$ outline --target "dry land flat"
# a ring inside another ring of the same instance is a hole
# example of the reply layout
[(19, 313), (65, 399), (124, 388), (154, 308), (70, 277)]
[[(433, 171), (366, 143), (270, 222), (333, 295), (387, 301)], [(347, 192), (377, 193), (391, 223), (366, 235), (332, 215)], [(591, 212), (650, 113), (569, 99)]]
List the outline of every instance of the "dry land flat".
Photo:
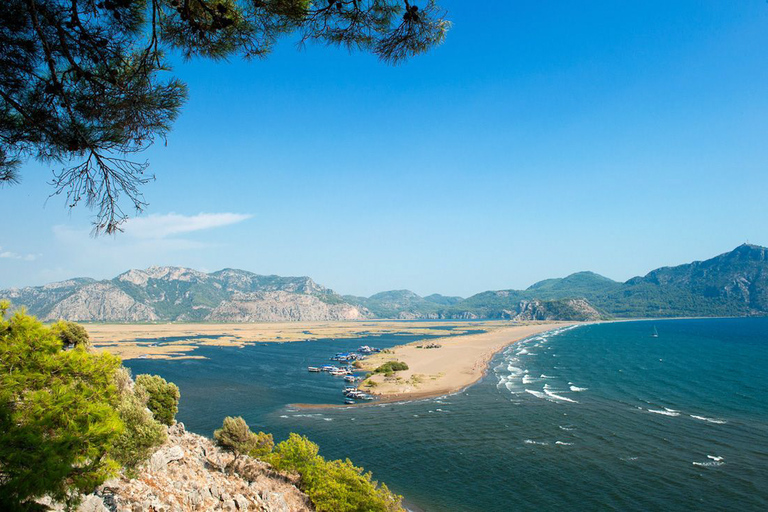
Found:
[[(491, 359), (495, 354), (511, 343), (527, 338), (536, 334), (572, 324), (560, 322), (548, 322), (492, 328), (481, 334), (409, 343), (375, 355), (362, 362), (364, 369), (371, 371), (389, 361), (400, 361), (406, 363), (410, 369), (396, 372), (391, 375), (375, 374), (371, 376), (362, 383), (361, 389), (378, 396), (384, 401), (399, 401), (438, 396), (455, 392), (465, 388), (482, 378)], [(440, 348), (425, 348), (434, 344), (440, 345)]]
[(193, 354), (199, 346), (219, 346), (242, 347), (249, 344), (269, 342), (286, 342), (346, 338), (381, 335), (434, 335), (452, 337), (470, 330), (481, 330), (489, 332), (509, 326), (509, 321), (489, 321), (468, 323), (453, 321), (426, 322), (422, 321), (350, 321), (346, 322), (305, 322), (226, 324), (85, 324), (95, 348), (108, 351), (125, 359), (142, 358), (163, 359), (202, 358)]

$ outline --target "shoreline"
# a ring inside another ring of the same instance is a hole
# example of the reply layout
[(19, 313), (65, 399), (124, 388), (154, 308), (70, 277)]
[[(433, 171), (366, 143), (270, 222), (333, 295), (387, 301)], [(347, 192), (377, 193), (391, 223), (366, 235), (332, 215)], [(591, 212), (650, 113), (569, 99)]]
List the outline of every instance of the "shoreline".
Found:
[(418, 341), (394, 347), (387, 353), (379, 353), (366, 360), (364, 369), (369, 371), (383, 363), (396, 360), (404, 362), (410, 366), (408, 370), (397, 372), (393, 378), (375, 374), (368, 379), (376, 383), (374, 388), (361, 388), (378, 399), (373, 402), (352, 404), (288, 404), (299, 409), (350, 408), (422, 400), (456, 394), (475, 384), (487, 375), (490, 361), (501, 351), (513, 344), (539, 334), (571, 326), (589, 324), (594, 322), (544, 322), (498, 328), (484, 333), (461, 336), (454, 339), (444, 338), (429, 340), (443, 344), (439, 349), (418, 348), (424, 341)]

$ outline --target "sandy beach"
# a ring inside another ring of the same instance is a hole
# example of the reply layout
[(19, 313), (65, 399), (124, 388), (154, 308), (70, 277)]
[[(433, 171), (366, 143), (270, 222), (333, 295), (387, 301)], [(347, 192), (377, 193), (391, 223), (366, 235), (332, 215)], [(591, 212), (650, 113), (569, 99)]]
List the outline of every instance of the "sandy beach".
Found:
[[(361, 388), (387, 402), (419, 399), (453, 393), (465, 388), (482, 378), (492, 357), (505, 347), (512, 343), (546, 331), (572, 324), (563, 322), (549, 322), (503, 327), (483, 333), (451, 338), (438, 339), (398, 346), (386, 352), (374, 355), (363, 362), (363, 368), (370, 371), (388, 361), (400, 361), (408, 364), (409, 370), (400, 371), (389, 377), (379, 374), (372, 375), (368, 380), (374, 382), (372, 386), (365, 386)], [(439, 344), (440, 348), (421, 348), (431, 343)]]

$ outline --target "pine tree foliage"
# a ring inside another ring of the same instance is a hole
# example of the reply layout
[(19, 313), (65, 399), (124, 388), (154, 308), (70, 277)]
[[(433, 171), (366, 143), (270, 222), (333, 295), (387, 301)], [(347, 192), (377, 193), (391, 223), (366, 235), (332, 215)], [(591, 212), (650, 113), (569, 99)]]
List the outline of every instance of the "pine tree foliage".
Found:
[(251, 431), (245, 420), (241, 417), (226, 417), (223, 422), (222, 429), (217, 429), (214, 433), (214, 438), (221, 447), (232, 452), (237, 456), (244, 455), (255, 457), (260, 457), (271, 453), (274, 443), (272, 435), (261, 432), (257, 434)]
[(47, 495), (58, 501), (71, 502), (81, 492), (88, 492), (116, 472), (118, 465), (109, 455), (109, 449), (124, 429), (116, 408), (119, 398), (114, 378), (121, 360), (108, 354), (91, 354), (82, 346), (62, 351), (62, 342), (53, 331), (20, 310), (7, 319), (9, 303), (0, 306), (0, 510), (16, 510), (31, 499)]
[(87, 349), (90, 345), (90, 337), (87, 331), (82, 325), (72, 322), (61, 320), (52, 325), (51, 328), (52, 332), (60, 339), (65, 348), (82, 347)]
[(386, 485), (373, 481), (371, 473), (364, 473), (363, 468), (357, 467), (348, 459), (328, 461), (319, 455), (319, 447), (304, 436), (292, 433), (287, 440), (280, 442), (275, 448), (268, 460), (279, 470), (296, 472), (301, 476), (300, 487), (310, 498), (318, 512), (402, 512), (401, 504), (402, 498), (389, 490)]
[(151, 411), (155, 419), (164, 424), (169, 426), (173, 424), (178, 410), (178, 404), (180, 397), (179, 388), (174, 384), (168, 382), (160, 376), (144, 374), (137, 376), (135, 385), (141, 393), (145, 393), (147, 397), (146, 404), (147, 408)]
[(116, 460), (124, 469), (127, 475), (133, 476), (138, 465), (149, 458), (155, 449), (167, 439), (166, 428), (154, 418), (152, 413), (148, 408), (149, 395), (144, 387), (135, 385), (131, 379), (129, 369), (121, 368), (116, 372), (115, 381), (119, 392), (120, 400), (117, 407), (119, 416), (125, 427), (123, 431), (116, 440), (110, 451), (110, 456)]
[(115, 233), (127, 216), (124, 204), (140, 212), (146, 205), (141, 188), (154, 177), (147, 174), (147, 163), (134, 158), (159, 138), (164, 140), (186, 97), (186, 85), (171, 76), (165, 53), (179, 52), (186, 57), (222, 59), (238, 55), (248, 58), (265, 57), (280, 37), (296, 34), (302, 44), (312, 41), (372, 52), (386, 62), (397, 63), (442, 42), (450, 24), (433, 0), (414, 1), (399, 0), (4, 0), (0, 6), (0, 184), (17, 182), (19, 165), (30, 157), (61, 165), (53, 180), (55, 194), (64, 194), (71, 208), (83, 202), (96, 211), (95, 233)]

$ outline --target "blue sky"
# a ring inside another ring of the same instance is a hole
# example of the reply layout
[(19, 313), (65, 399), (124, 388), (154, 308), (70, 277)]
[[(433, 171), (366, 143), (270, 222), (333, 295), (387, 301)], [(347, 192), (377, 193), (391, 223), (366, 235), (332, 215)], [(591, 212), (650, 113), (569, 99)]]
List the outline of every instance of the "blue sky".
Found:
[(538, 280), (588, 269), (621, 281), (660, 266), (708, 258), (746, 241), (768, 246), (768, 60), (768, 5), (763, 0), (717, 1), (545, 1), (474, 2), (442, 1), (454, 25), (444, 45), (397, 68), (379, 63), (373, 56), (313, 45), (300, 52), (287, 40), (266, 61), (217, 63), (199, 61), (175, 63), (175, 73), (190, 85), (190, 98), (166, 145), (158, 144), (146, 153), (158, 180), (145, 187), (149, 210), (115, 238), (88, 238), (90, 212), (81, 208), (69, 214), (61, 197), (48, 200), (51, 165), (26, 164), (21, 185), (0, 189), (0, 287), (35, 285), (74, 276), (111, 277), (127, 269), (153, 265), (182, 265), (210, 271), (230, 266), (265, 274), (307, 275), (339, 292), (366, 295), (389, 289), (409, 288), (419, 293), (470, 295), (483, 290), (526, 287)]

